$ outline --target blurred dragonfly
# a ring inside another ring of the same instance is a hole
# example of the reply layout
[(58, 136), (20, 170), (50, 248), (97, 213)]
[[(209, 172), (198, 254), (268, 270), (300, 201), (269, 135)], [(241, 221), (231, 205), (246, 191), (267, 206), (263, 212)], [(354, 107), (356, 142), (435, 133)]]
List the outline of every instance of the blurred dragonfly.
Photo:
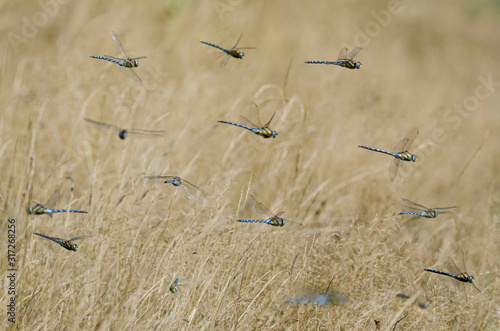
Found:
[(328, 304), (333, 305), (337, 305), (345, 303), (347, 300), (347, 296), (339, 293), (329, 293), (331, 294), (309, 295), (299, 295), (291, 297), (285, 298), (285, 302), (289, 304), (309, 304), (324, 305)]
[(242, 49), (255, 49), (255, 47), (244, 47), (236, 48), (239, 43), (242, 37), (242, 35), (241, 34), (239, 38), (237, 41), (234, 46), (230, 49), (227, 49), (212, 43), (204, 41), (201, 41), (201, 43), (214, 47), (226, 53), (227, 54), (222, 60), (220, 64), (221, 68), (225, 67), (228, 62), (229, 58), (232, 57), (240, 59), (243, 59), (245, 55), (244, 52), (240, 51)]
[(424, 206), (403, 198), (402, 201), (410, 208), (414, 209), (414, 211), (405, 211), (398, 213), (401, 215), (414, 215), (429, 218), (433, 218), (437, 217), (438, 214), (442, 214), (447, 212), (443, 210), (454, 209), (452, 208), (457, 208), (457, 206), (447, 207), (432, 208), (428, 208)]
[(331, 64), (340, 66), (345, 68), (352, 69), (360, 69), (363, 65), (358, 61), (353, 61), (354, 57), (363, 49), (360, 47), (356, 47), (348, 53), (348, 49), (343, 47), (339, 53), (337, 61), (307, 61), (304, 63), (313, 64)]
[(82, 240), (88, 238), (93, 237), (93, 235), (88, 235), (76, 237), (69, 239), (68, 240), (54, 237), (52, 237), (39, 233), (34, 233), (34, 234), (53, 241), (57, 243), (64, 248), (68, 250), (71, 250), (76, 252), (78, 249), (78, 245), (73, 242), (75, 241)]
[(229, 121), (222, 120), (218, 122), (237, 126), (251, 131), (256, 134), (261, 136), (264, 138), (274, 138), (279, 134), (274, 130), (269, 129), (269, 125), (273, 119), (275, 115), (273, 112), (273, 116), (271, 118), (265, 125), (261, 126), (256, 125), (253, 123), (247, 118), (243, 116), (240, 116), (240, 121), (241, 121), (247, 124), (247, 125)]
[(414, 162), (418, 159), (416, 156), (408, 152), (413, 142), (419, 131), (418, 128), (413, 128), (408, 133), (405, 138), (398, 142), (394, 148), (394, 152), (390, 152), (380, 149), (361, 145), (357, 147), (359, 147), (373, 151), (387, 154), (395, 157), (394, 163), (391, 164), (389, 171), (390, 178), (391, 182), (395, 179), (398, 169), (403, 166), (403, 161), (409, 161)]
[[(426, 309), (427, 307), (427, 303), (423, 302), (416, 302), (415, 300), (415, 304), (419, 306), (422, 309)], [(399, 293), (395, 296), (405, 299), (409, 299), (412, 297), (409, 295), (407, 295), (403, 293)]]
[[(53, 209), (46, 207), (40, 203), (35, 201), (32, 201), (36, 204), (35, 205), (34, 207), (29, 206), (27, 210), (28, 213), (31, 214), (39, 215), (44, 214), (48, 214), (52, 219), (52, 214), (55, 213), (69, 212), (76, 213), (87, 213), (86, 211), (74, 209)], [(49, 206), (50, 207), (56, 204), (59, 198), (59, 191), (55, 191), (49, 199), (45, 205)]]
[(124, 49), (117, 34), (113, 31), (111, 31), (111, 37), (114, 45), (117, 50), (122, 54), (123, 58), (119, 58), (107, 55), (101, 56), (91, 56), (89, 57), (104, 60), (112, 62), (120, 66), (120, 69), (123, 74), (139, 83), (143, 83), (142, 82), (141, 78), (134, 72), (132, 68), (138, 67), (139, 62), (136, 60), (146, 58), (146, 56), (142, 56), (134, 58), (130, 58), (127, 53)]
[(207, 197), (207, 193), (199, 187), (178, 176), (149, 176), (149, 175), (144, 178), (155, 179), (166, 179), (163, 183), (171, 184), (185, 195), (190, 200), (194, 199), (201, 203), (207, 203), (208, 201)]
[(165, 135), (165, 131), (150, 130), (136, 129), (123, 129), (114, 125), (95, 121), (87, 118), (83, 119), (88, 123), (95, 126), (102, 131), (109, 133), (109, 132), (118, 134), (119, 138), (123, 140), (129, 135), (135, 136), (143, 138), (144, 137), (161, 137)]
[(274, 214), (271, 212), (254, 198), (251, 194), (249, 203), (252, 208), (256, 209), (257, 213), (262, 215), (266, 215), (267, 219), (240, 219), (236, 222), (253, 223), (263, 223), (275, 226), (284, 227), (285, 223), (289, 224), (290, 228), (293, 229), (301, 228), (303, 226), (299, 223), (293, 222), (288, 222), (284, 219), (280, 217), (285, 211), (282, 211), (278, 213), (271, 217), (269, 216)]

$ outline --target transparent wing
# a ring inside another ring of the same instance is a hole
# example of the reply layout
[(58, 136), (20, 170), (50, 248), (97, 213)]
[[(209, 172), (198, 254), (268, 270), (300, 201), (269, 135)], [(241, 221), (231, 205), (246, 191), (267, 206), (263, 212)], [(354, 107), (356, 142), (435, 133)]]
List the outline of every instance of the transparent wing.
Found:
[(413, 128), (406, 134), (405, 138), (398, 142), (393, 149), (393, 153), (398, 153), (402, 152), (407, 151), (410, 149), (413, 142), (419, 132), (418, 128)]
[(407, 199), (403, 198), (401, 199), (408, 207), (425, 211), (430, 209), (424, 206), (413, 202)]
[(165, 132), (166, 131), (151, 130), (133, 129), (129, 130), (127, 130), (127, 133), (131, 135), (146, 136), (154, 136), (159, 137), (164, 136)]
[[(452, 206), (450, 207), (441, 207), (433, 208), (431, 209), (438, 210), (446, 210), (456, 208), (459, 206)], [(446, 212), (442, 212), (440, 213), (444, 213)]]
[(84, 120), (88, 123), (93, 125), (100, 129), (101, 131), (106, 132), (118, 132), (122, 130), (118, 127), (117, 126), (105, 123), (98, 122), (87, 118), (84, 118)]
[(241, 33), (237, 41), (233, 47), (232, 46), (232, 50), (235, 50), (241, 39), (242, 38), (242, 34)]
[(111, 37), (114, 45), (117, 50), (123, 55), (125, 59), (128, 59), (129, 57), (127, 53), (124, 49), (117, 34), (113, 31), (111, 31)]
[(344, 60), (348, 59), (347, 58), (347, 53), (348, 49), (346, 48), (342, 48), (340, 52), (339, 53), (337, 61)]
[(127, 77), (135, 81), (140, 84), (142, 84), (142, 80), (135, 72), (132, 68), (122, 67), (124, 66), (120, 66), (118, 67), (121, 73)]
[(224, 68), (227, 64), (231, 56), (228, 54), (224, 53), (223, 59), (221, 61), (219, 66), (221, 67), (219, 68)]
[(268, 127), (271, 122), (272, 121), (274, 117), (276, 112), (274, 112), (271, 118), (264, 126), (264, 127)]
[(263, 126), (257, 125), (248, 119), (247, 117), (240, 115), (239, 117), (240, 123), (253, 128), (260, 128)]
[(56, 190), (47, 201), (45, 205), (43, 206), (46, 208), (54, 208), (59, 200), (60, 194), (59, 190)]
[[(208, 202), (207, 197), (207, 193), (199, 187), (186, 180), (182, 179), (183, 183), (179, 186), (177, 187), (179, 188), (183, 187), (184, 191), (183, 193), (190, 199), (196, 198), (197, 201), (201, 203), (206, 203)], [(191, 197), (188, 196), (189, 193)]]
[(397, 173), (399, 168), (403, 166), (403, 161), (395, 158), (394, 160), (389, 167), (389, 176), (392, 183), (396, 177)]
[(85, 236), (80, 236), (69, 239), (69, 241), (73, 242), (76, 241), (82, 240), (84, 239), (93, 237), (93, 235), (83, 235)]
[(250, 194), (250, 202), (249, 200), (250, 207), (254, 208), (257, 212), (258, 213), (266, 217), (272, 217), (273, 213), (267, 208), (262, 205), (261, 203), (256, 200), (254, 196)]
[(361, 47), (357, 47), (355, 48), (348, 53), (347, 58), (347, 59), (352, 60), (362, 49)]

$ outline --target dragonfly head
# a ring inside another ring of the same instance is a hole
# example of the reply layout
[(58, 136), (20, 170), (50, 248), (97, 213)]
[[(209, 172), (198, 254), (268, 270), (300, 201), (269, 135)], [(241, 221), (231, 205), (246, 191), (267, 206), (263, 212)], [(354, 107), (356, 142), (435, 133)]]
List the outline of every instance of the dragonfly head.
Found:
[(411, 161), (414, 162), (417, 160), (417, 156), (413, 154), (411, 156)]
[(29, 206), (27, 209), (27, 211), (29, 214), (33, 214), (34, 212), (34, 211), (33, 207)]
[(475, 279), (475, 277), (471, 275), (467, 275), (467, 278), (468, 282), (473, 283)]
[(127, 136), (127, 131), (125, 130), (121, 130), (120, 129), (119, 134), (120, 139), (124, 140)]
[(76, 244), (71, 244), (70, 248), (69, 249), (76, 252), (78, 249), (78, 245)]
[(278, 132), (274, 130), (273, 129), (271, 136), (272, 134), (273, 139), (274, 137), (275, 139), (278, 134)]
[(139, 63), (138, 61), (134, 59), (132, 62), (133, 62), (133, 66), (136, 67), (138, 67)]
[(240, 51), (237, 52), (238, 58), (243, 59), (245, 55), (244, 52)]
[(355, 64), (356, 69), (360, 69), (362, 66), (362, 65), (358, 60)]

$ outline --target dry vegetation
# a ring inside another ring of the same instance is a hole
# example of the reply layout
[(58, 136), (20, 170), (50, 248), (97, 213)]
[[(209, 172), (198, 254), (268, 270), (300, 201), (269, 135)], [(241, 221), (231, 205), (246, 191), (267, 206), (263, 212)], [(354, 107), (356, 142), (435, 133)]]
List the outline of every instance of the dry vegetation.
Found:
[[(23, 329), (175, 330), (179, 329), (238, 330), (267, 329), (332, 330), (375, 329), (375, 318), (384, 329), (406, 315), (397, 329), (499, 329), (499, 175), (500, 33), (498, 1), (403, 2), (399, 12), (362, 44), (364, 50), (355, 58), (363, 63), (361, 70), (302, 63), (308, 60), (335, 60), (341, 46), (354, 46), (357, 28), (364, 30), (376, 21), (372, 13), (387, 9), (388, 1), (144, 1), (140, 2), (106, 1), (72, 1), (60, 5), (33, 36), (13, 44), (13, 34), (23, 37), (23, 19), (44, 11), (39, 3), (7, 2), (0, 4), (2, 15), (0, 145), (2, 232), (5, 237), (8, 217), (16, 219), (18, 273), (16, 324), (9, 327)], [(393, 184), (388, 180), (390, 157), (360, 149), (359, 143), (389, 149), (414, 125), (421, 129), (413, 147), (420, 160), (403, 168)], [(274, 211), (285, 210), (284, 219), (304, 224), (304, 230), (234, 222), (236, 217), (248, 217), (244, 202), (249, 192)], [(90, 59), (89, 55), (115, 54), (109, 31), (116, 31), (131, 56), (147, 55), (135, 71), (144, 79), (142, 86), (124, 77), (113, 63)], [(121, 140), (85, 124), (85, 117), (126, 127), (167, 130), (165, 138)], [(189, 200), (172, 187), (144, 178), (144, 173), (183, 176), (211, 194), (206, 206)], [(250, 132), (215, 121), (237, 120), (240, 114), (257, 119), (250, 102), (259, 103), (262, 122), (277, 112), (271, 127), (280, 133), (276, 139), (263, 139)], [(393, 204), (404, 197), (431, 207), (458, 205), (457, 211), (431, 219), (399, 217)], [(482, 294), (466, 283), (467, 301), (459, 281), (423, 271), (424, 267), (445, 270), (449, 258), (462, 262), (461, 248), (465, 253), (465, 263)], [(28, 215), (25, 210), (32, 199), (43, 202), (57, 189), (63, 193), (58, 206), (89, 210), (89, 214)], [(291, 295), (323, 293), (328, 289), (349, 297), (343, 305), (288, 305), (284, 300)], [(232, 59), (220, 70), (217, 50), (200, 43), (201, 39), (230, 47), (242, 32), (241, 46), (255, 46), (243, 60)], [(94, 233), (94, 238), (83, 241), (75, 254), (31, 233), (36, 232), (65, 238)], [(478, 98), (477, 107), (460, 115), (452, 107)], [(425, 310), (395, 295), (420, 293), (416, 301), (428, 304)], [(176, 276), (183, 285), (175, 295), (167, 289)], [(491, 77), (497, 84), (488, 90), (481, 88), (481, 79)], [(5, 283), (0, 294), (5, 304), (8, 299)], [(2, 258), (2, 277), (5, 281), (6, 259)], [(7, 246), (3, 243), (0, 252), (5, 258)]]

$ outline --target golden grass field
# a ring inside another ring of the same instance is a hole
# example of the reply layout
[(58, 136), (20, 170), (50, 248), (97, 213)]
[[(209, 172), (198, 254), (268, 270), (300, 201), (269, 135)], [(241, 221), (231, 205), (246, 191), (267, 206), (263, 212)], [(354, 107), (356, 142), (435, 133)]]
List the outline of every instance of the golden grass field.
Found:
[[(46, 1), (28, 3), (9, 1), (0, 4), (2, 12), (0, 147), (2, 226), (2, 303), (5, 328), (27, 330), (368, 330), (395, 328), (399, 330), (498, 330), (500, 326), (499, 290), (500, 236), (499, 132), (500, 118), (500, 5), (498, 1), (314, 1), (254, 1), (232, 0), (188, 1)], [(413, 126), (421, 129), (411, 149), (419, 158), (416, 163), (406, 163), (392, 184), (388, 174), (391, 157), (357, 148), (361, 144), (390, 150)], [(147, 56), (135, 70), (143, 79), (142, 86), (122, 75), (115, 64), (88, 57), (105, 54), (119, 56), (111, 43), (110, 30), (116, 31), (130, 56)], [(16, 324), (7, 321), (8, 286), (7, 229), (9, 219), (16, 219)], [(235, 222), (237, 218), (256, 217), (245, 205), (250, 193), (274, 212), (282, 210), (289, 224), (282, 227)], [(270, 126), (279, 132), (277, 139), (264, 139), (248, 131), (216, 122), (245, 116), (259, 120), (252, 102), (258, 103), (262, 123), (277, 113)], [(143, 175), (180, 175), (209, 192), (209, 203), (201, 204), (188, 199), (172, 186)], [(84, 117), (124, 127), (167, 131), (163, 138), (119, 138), (85, 123)], [(432, 207), (460, 206), (452, 212), (430, 219), (396, 215), (401, 197)], [(29, 215), (25, 210), (35, 200), (44, 203), (56, 189), (62, 193), (57, 207), (87, 210), (88, 214)], [(364, 66), (358, 71), (335, 66), (304, 64), (307, 60), (334, 60), (343, 46), (364, 48), (356, 57)], [(324, 293), (345, 294), (347, 301), (339, 305), (286, 304), (287, 297)], [(252, 46), (243, 60), (231, 59), (225, 68), (219, 68), (220, 50), (201, 44), (202, 40), (230, 48), (242, 33), (241, 47)], [(447, 271), (450, 258), (475, 277), (480, 293), (469, 284), (423, 270), (429, 268)], [(94, 237), (81, 242), (77, 253), (35, 235), (33, 231), (64, 239), (93, 233)], [(168, 289), (177, 276), (181, 285), (174, 295)], [(398, 293), (417, 295), (408, 300), (396, 297)], [(411, 303), (426, 303), (425, 309)]]

